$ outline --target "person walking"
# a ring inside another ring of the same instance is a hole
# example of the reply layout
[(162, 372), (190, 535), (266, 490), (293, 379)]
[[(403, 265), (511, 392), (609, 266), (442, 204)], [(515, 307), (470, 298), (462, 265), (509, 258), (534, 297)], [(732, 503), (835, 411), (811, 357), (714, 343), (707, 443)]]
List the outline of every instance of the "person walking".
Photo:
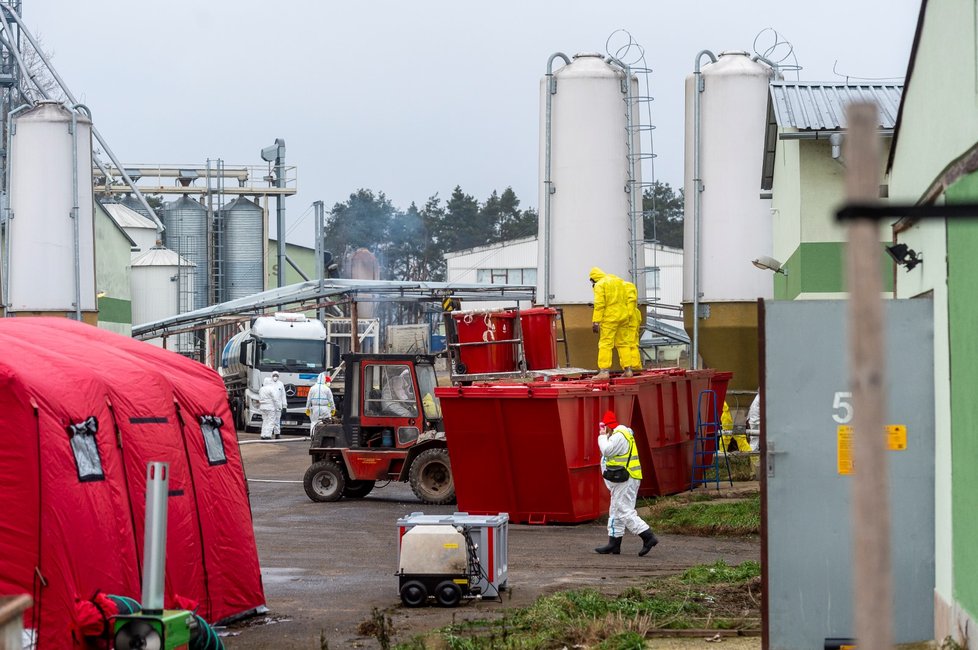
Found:
[(258, 393), (259, 401), (259, 408), (262, 418), (262, 424), (260, 438), (264, 440), (269, 440), (274, 437), (277, 418), (280, 413), (278, 406), (277, 392), (273, 384), (271, 377), (267, 377), (263, 380), (263, 384)]
[(605, 483), (611, 494), (608, 524), (608, 544), (594, 549), (598, 554), (620, 554), (622, 539), (626, 530), (641, 537), (643, 545), (638, 555), (643, 557), (659, 542), (646, 522), (638, 516), (635, 506), (642, 475), (641, 467), (633, 432), (629, 427), (619, 424), (613, 411), (608, 410), (603, 416), (599, 424), (598, 444), (602, 457), (602, 474), (605, 478)]
[(310, 417), (310, 436), (314, 433), (316, 426), (321, 419), (331, 417), (335, 409), (335, 401), (330, 387), (331, 379), (327, 373), (323, 372), (317, 377), (317, 381), (310, 388), (307, 398), (305, 414)]
[(281, 422), (282, 412), (287, 408), (287, 396), (284, 384), (280, 379), (278, 371), (273, 371), (271, 374), (272, 384), (274, 388), (277, 407), (275, 412), (274, 421), (274, 438), (281, 438)]
[(631, 352), (632, 345), (631, 324), (634, 310), (629, 309), (627, 292), (624, 280), (612, 274), (607, 274), (597, 267), (592, 267), (589, 274), (594, 293), (594, 306), (592, 318), (592, 330), (599, 335), (597, 365), (600, 372), (592, 378), (599, 381), (609, 379), (613, 358), (613, 348), (618, 350), (619, 361), (627, 376), (631, 374), (632, 357)]

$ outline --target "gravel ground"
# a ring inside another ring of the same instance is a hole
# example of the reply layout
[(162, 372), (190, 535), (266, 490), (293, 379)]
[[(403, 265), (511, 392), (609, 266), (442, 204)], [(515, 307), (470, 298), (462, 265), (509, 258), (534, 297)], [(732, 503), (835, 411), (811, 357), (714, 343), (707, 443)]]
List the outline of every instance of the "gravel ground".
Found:
[[(759, 542), (755, 540), (660, 535), (660, 543), (647, 557), (638, 558), (639, 538), (626, 535), (621, 556), (600, 556), (591, 549), (606, 540), (606, 529), (602, 522), (545, 526), (510, 525), (509, 545), (509, 588), (501, 601), (475, 601), (454, 609), (430, 608), (406, 609), (401, 606), (397, 591), (396, 565), (397, 519), (414, 512), (437, 514), (454, 512), (455, 506), (423, 506), (406, 485), (393, 483), (368, 495), (365, 499), (322, 504), (308, 500), (300, 482), (309, 462), (308, 441), (287, 438), (273, 442), (257, 442), (257, 435), (241, 433), (242, 455), (249, 480), (254, 524), (269, 614), (230, 626), (223, 640), (229, 650), (272, 648), (320, 648), (321, 636), (331, 648), (380, 648), (378, 640), (358, 634), (359, 624), (370, 619), (374, 608), (388, 613), (394, 624), (394, 641), (403, 641), (428, 630), (464, 620), (495, 618), (508, 608), (527, 606), (540, 596), (560, 590), (589, 586), (612, 594), (651, 577), (676, 573), (690, 566), (722, 559), (731, 564), (759, 558)], [(699, 639), (651, 639), (648, 646), (656, 648), (760, 648), (760, 638), (726, 638), (717, 643)]]

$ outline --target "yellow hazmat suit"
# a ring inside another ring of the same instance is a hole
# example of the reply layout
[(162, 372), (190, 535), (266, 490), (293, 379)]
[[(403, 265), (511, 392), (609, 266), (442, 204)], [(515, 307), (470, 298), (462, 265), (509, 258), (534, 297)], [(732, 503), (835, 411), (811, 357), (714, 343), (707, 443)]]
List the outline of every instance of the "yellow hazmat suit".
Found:
[(637, 290), (635, 284), (625, 281), (626, 297), (630, 314), (629, 321), (627, 327), (629, 340), (632, 342), (630, 348), (630, 357), (627, 362), (623, 361), (623, 365), (637, 369), (642, 367), (642, 365), (639, 347), (641, 332), (640, 328), (642, 316), (637, 304)]
[(631, 347), (634, 336), (629, 337), (631, 320), (633, 316), (628, 304), (625, 282), (613, 274), (605, 274), (599, 267), (593, 267), (588, 275), (594, 283), (594, 306), (592, 323), (600, 325), (600, 333), (598, 347), (598, 368), (603, 371), (610, 369), (613, 357), (612, 348), (617, 348), (620, 362), (623, 367), (630, 367), (632, 362)]

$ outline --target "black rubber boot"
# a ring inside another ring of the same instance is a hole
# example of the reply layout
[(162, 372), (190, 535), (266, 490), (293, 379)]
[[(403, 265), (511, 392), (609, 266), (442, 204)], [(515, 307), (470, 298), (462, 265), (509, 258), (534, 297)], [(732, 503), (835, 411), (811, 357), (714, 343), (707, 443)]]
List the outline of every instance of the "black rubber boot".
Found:
[(657, 545), (658, 540), (650, 528), (642, 532), (640, 536), (643, 542), (643, 546), (638, 555), (641, 556), (645, 556), (653, 547)]
[(607, 545), (595, 548), (595, 552), (601, 554), (620, 554), (620, 551), (622, 539), (621, 537), (609, 537)]

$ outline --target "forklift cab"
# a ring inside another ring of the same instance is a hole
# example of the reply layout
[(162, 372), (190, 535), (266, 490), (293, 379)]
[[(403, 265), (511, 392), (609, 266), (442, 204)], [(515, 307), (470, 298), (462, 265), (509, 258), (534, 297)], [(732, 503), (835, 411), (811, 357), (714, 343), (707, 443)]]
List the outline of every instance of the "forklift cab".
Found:
[(383, 355), (351, 354), (346, 356), (346, 398), (344, 402), (344, 418), (351, 436), (350, 447), (357, 448), (400, 449), (413, 446), (424, 431), (443, 431), (440, 403), (434, 393), (436, 382), (433, 357), (425, 355)]

